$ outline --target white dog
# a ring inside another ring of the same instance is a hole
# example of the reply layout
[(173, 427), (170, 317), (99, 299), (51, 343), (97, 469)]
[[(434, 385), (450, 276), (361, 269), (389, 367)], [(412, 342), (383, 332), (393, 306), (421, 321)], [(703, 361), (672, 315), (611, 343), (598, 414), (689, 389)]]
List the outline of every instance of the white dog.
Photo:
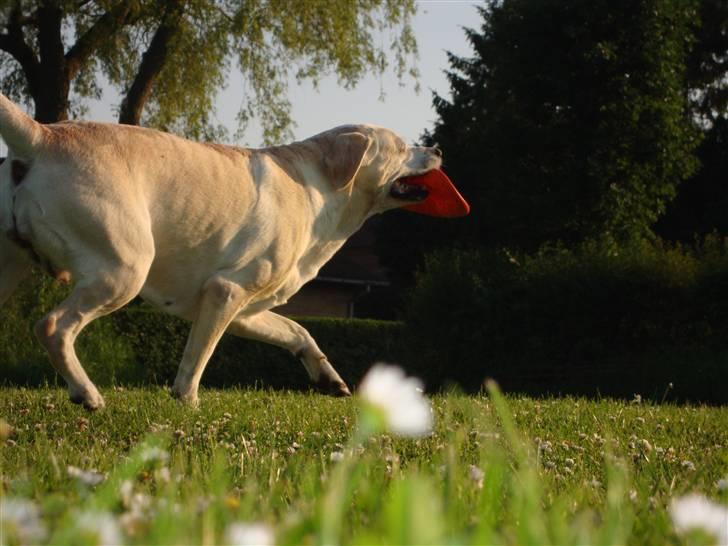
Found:
[(307, 331), (293, 321), (269, 311), (294, 295), (371, 215), (426, 199), (427, 190), (398, 179), (440, 168), (442, 154), (435, 148), (409, 147), (391, 131), (367, 125), (343, 126), (287, 146), (249, 149), (194, 142), (153, 130), (112, 124), (73, 122), (42, 125), (33, 120), (0, 94), (0, 131), (10, 150), (0, 174), (0, 305), (8, 298), (36, 261), (58, 279), (76, 283), (70, 296), (37, 323), (35, 331), (55, 368), (68, 383), (71, 400), (93, 410), (104, 405), (103, 399), (84, 371), (74, 351), (74, 340), (88, 323), (125, 305), (137, 295), (168, 312), (193, 322), (173, 388), (175, 396), (195, 405), (202, 372), (224, 332), (284, 347), (300, 358), (315, 386), (333, 395), (350, 395), (349, 390)]

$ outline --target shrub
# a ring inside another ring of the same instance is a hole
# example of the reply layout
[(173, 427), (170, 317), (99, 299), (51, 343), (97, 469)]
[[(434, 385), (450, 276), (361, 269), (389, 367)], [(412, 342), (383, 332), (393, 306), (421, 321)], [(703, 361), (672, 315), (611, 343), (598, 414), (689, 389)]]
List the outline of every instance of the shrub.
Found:
[[(724, 385), (728, 383), (728, 256), (724, 241), (712, 236), (694, 249), (641, 241), (621, 248), (590, 243), (573, 250), (551, 245), (532, 255), (512, 256), (504, 252), (452, 251), (431, 255), (409, 300), (405, 324), (373, 320), (301, 319), (348, 384), (355, 385), (374, 361), (394, 361), (425, 380), (430, 390), (457, 384), (468, 391), (478, 391), (485, 377), (494, 377), (506, 389), (534, 394), (561, 393), (631, 397), (634, 393), (659, 398), (726, 402)], [(138, 302), (91, 324), (78, 339), (77, 351), (91, 378), (100, 385), (172, 383), (182, 355), (190, 325)], [(39, 277), (24, 286), (0, 311), (0, 367), (3, 379), (15, 384), (35, 385), (58, 380), (43, 350), (33, 338), (32, 324), (68, 291)], [(285, 350), (225, 335), (204, 373), (204, 386), (252, 385), (307, 390), (309, 383), (302, 365)]]
[[(305, 318), (298, 321), (310, 332), (346, 381), (356, 385), (373, 361), (380, 360), (396, 361), (401, 357), (396, 340), (402, 324), (374, 320)], [(301, 363), (287, 351), (270, 345), (225, 335), (219, 344), (205, 372), (203, 383), (208, 386), (257, 385), (278, 388), (308, 388), (309, 380)], [(186, 341), (189, 323), (143, 306), (129, 308), (116, 313), (112, 316), (119, 334), (127, 339), (137, 357), (138, 379), (144, 382), (164, 383), (173, 381)]]
[[(92, 380), (102, 385), (114, 383), (131, 384), (172, 383), (184, 349), (189, 329), (188, 323), (140, 303), (135, 303), (115, 313), (93, 322), (79, 337), (76, 346), (79, 357)], [(33, 324), (68, 293), (68, 289), (38, 275), (23, 286), (0, 311), (0, 366), (3, 380), (20, 385), (36, 385), (59, 381), (44, 351), (33, 337)], [(400, 323), (368, 320), (304, 319), (299, 320), (312, 334), (344, 379), (351, 384), (356, 384), (374, 360), (401, 361), (403, 351), (399, 341), (403, 327)], [(310, 382), (301, 363), (285, 350), (265, 344), (224, 335), (206, 370), (202, 383), (207, 386), (256, 385), (278, 388), (307, 389)]]
[[(37, 274), (27, 281), (0, 310), (0, 360), (1, 378), (17, 385), (36, 385), (44, 383), (54, 383), (57, 379), (44, 350), (37, 341), (33, 333), (33, 324), (68, 294), (70, 289)], [(77, 353), (89, 375), (103, 385), (113, 381), (126, 382), (132, 380), (135, 375), (134, 356), (128, 341), (118, 334), (113, 322), (108, 319), (102, 319), (91, 324), (81, 335), (81, 341), (77, 345)]]
[(674, 383), (676, 397), (716, 401), (726, 397), (720, 386), (728, 380), (728, 346), (725, 341), (728, 330), (728, 258), (724, 243), (712, 236), (696, 249), (641, 241), (619, 248), (591, 242), (571, 251), (560, 246), (546, 246), (534, 255), (516, 256), (500, 253), (449, 251), (430, 256), (409, 301), (406, 318), (407, 343), (418, 345), (423, 370), (429, 370), (429, 383), (455, 382), (469, 390), (477, 390), (486, 376), (495, 378), (506, 388), (534, 393), (559, 392), (629, 396), (636, 392), (661, 397), (670, 383)]

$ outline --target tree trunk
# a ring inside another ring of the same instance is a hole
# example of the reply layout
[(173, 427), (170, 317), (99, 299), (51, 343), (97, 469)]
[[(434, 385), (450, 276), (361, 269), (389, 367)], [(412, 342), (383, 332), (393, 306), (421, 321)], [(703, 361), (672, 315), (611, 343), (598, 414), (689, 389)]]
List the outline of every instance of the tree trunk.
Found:
[(36, 13), (38, 21), (38, 41), (40, 57), (39, 83), (33, 95), (35, 103), (35, 119), (43, 123), (49, 123), (68, 119), (70, 82), (66, 69), (66, 64), (64, 46), (62, 38), (62, 26), (63, 12), (61, 7), (55, 2), (47, 0), (42, 2)]
[(182, 8), (179, 2), (170, 2), (154, 35), (148, 48), (142, 57), (139, 69), (122, 103), (119, 118), (119, 123), (139, 126), (143, 109), (152, 92), (154, 83), (162, 70), (168, 58), (169, 45), (178, 30), (182, 12)]
[[(32, 15), (24, 15), (21, 2), (17, 1), (10, 12), (5, 34), (0, 33), (0, 49), (11, 55), (21, 66), (28, 83), (27, 89), (35, 104), (35, 119), (47, 123), (68, 119), (70, 103), (69, 95), (72, 82), (98, 48), (108, 39), (133, 20), (138, 13), (132, 3), (121, 1), (115, 4), (78, 38), (73, 47), (65, 54), (63, 39), (63, 22), (65, 5), (57, 0), (41, 0)], [(38, 55), (26, 40), (24, 27), (35, 27), (37, 37)]]
[(52, 123), (67, 120), (69, 108), (68, 92), (55, 85), (58, 82), (52, 82), (50, 87), (42, 86), (39, 93), (33, 95), (35, 106), (35, 120), (44, 123)]

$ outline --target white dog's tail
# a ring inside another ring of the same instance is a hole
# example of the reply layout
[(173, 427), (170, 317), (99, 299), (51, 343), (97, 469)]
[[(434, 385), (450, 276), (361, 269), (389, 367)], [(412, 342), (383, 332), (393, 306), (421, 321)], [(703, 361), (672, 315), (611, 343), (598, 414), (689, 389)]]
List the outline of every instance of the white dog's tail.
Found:
[(10, 100), (0, 93), (0, 134), (10, 149), (17, 155), (23, 158), (29, 159), (36, 155), (36, 151), (44, 139), (44, 131), (42, 125), (34, 120), (26, 114)]

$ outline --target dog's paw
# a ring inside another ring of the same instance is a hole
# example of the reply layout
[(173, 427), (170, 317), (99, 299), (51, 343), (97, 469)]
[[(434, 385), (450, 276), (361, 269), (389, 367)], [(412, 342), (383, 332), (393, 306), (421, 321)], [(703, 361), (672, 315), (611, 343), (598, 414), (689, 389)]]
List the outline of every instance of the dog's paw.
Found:
[(176, 397), (179, 403), (186, 407), (193, 409), (199, 409), (200, 402), (198, 397), (188, 397), (180, 396)]
[(199, 399), (196, 392), (194, 393), (186, 391), (181, 390), (174, 387), (171, 390), (172, 396), (179, 401), (182, 405), (193, 408), (199, 408)]
[(83, 393), (79, 392), (73, 392), (69, 393), (69, 398), (72, 403), (77, 404), (81, 404), (86, 410), (95, 411), (105, 407), (105, 402), (102, 396), (95, 390), (92, 392), (87, 392)]
[(325, 394), (336, 397), (350, 397), (351, 393), (348, 387), (343, 381), (322, 376), (315, 385), (316, 389), (322, 393)]

